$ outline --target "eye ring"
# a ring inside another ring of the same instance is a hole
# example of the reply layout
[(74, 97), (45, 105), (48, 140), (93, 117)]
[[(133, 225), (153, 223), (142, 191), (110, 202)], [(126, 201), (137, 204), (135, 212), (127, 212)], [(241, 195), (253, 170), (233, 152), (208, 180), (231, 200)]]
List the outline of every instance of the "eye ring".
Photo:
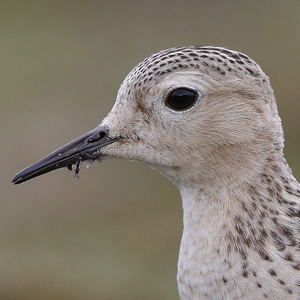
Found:
[(165, 105), (170, 109), (174, 111), (180, 112), (188, 110), (194, 106), (197, 103), (199, 96), (198, 92), (193, 89), (189, 87), (178, 87), (175, 89), (170, 90), (165, 97)]

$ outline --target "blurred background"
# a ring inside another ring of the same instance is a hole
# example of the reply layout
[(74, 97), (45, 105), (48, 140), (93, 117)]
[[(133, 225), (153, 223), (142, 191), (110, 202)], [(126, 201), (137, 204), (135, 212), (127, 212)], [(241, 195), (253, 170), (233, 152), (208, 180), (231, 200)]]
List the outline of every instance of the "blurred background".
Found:
[(94, 163), (90, 169), (82, 168), (79, 181), (66, 169), (61, 169), (17, 186), (11, 185), (11, 179), (17, 172), (66, 143), (98, 125), (112, 107), (120, 84), (129, 71), (140, 61), (154, 52), (174, 46), (193, 45), (218, 45), (240, 50), (256, 60), (270, 77), (276, 96), (285, 131), (287, 159), (296, 177), (300, 178), (300, 124), (299, 120), (300, 106), (300, 4), (298, 0), (216, 1), (193, 0), (189, 1), (64, 1), (2, 1), (0, 5), (1, 64), (0, 132), (1, 136), (0, 211), (0, 300), (70, 299), (129, 300), (177, 299), (176, 266), (182, 227), (182, 213), (179, 193), (173, 185), (146, 165), (118, 160), (106, 160), (100, 164)]

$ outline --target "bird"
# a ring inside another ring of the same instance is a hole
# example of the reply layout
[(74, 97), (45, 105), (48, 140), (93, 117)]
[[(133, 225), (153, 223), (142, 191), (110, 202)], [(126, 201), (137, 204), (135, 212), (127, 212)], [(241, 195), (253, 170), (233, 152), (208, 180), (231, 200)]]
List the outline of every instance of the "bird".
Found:
[(178, 292), (181, 300), (259, 300), (263, 299), (282, 300), (300, 300), (300, 187), (284, 157), (284, 140), (282, 124), (278, 112), (275, 96), (268, 77), (257, 63), (247, 55), (235, 50), (214, 46), (187, 46), (167, 49), (153, 54), (135, 66), (122, 83), (111, 111), (96, 128), (60, 148), (49, 155), (18, 173), (13, 179), (13, 183), (17, 184), (56, 169), (66, 167), (71, 170), (75, 164), (75, 175), (78, 175), (82, 162), (100, 160), (104, 158), (120, 158), (147, 163), (166, 177), (179, 189), (182, 200), (183, 214), (183, 231), (180, 246), (177, 273)]

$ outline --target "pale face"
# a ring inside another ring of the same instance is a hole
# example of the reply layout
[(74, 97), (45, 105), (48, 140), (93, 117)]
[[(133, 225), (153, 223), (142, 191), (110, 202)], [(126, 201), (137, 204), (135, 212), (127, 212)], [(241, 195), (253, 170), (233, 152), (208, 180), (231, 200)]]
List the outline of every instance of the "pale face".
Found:
[[(116, 102), (110, 113), (100, 125), (109, 128), (112, 137), (122, 137), (121, 141), (102, 148), (100, 153), (106, 156), (124, 158), (146, 162), (161, 172), (179, 186), (184, 181), (188, 184), (194, 182), (202, 182), (213, 181), (215, 185), (217, 178), (226, 174), (227, 169), (237, 164), (241, 164), (240, 157), (245, 157), (244, 150), (251, 151), (249, 158), (256, 159), (257, 154), (265, 150), (257, 141), (267, 135), (269, 124), (265, 124), (266, 116), (270, 111), (270, 107), (261, 100), (261, 95), (253, 92), (251, 85), (245, 86), (241, 80), (234, 78), (223, 78), (222, 82), (218, 76), (213, 77), (198, 70), (191, 70), (187, 69), (171, 73), (158, 80), (141, 93), (135, 93), (130, 82), (126, 79), (120, 88)], [(195, 99), (191, 105), (179, 109), (171, 107), (168, 103), (173, 91), (186, 90), (194, 93)], [(127, 89), (131, 89), (129, 94)], [(194, 168), (195, 163), (198, 167)]]

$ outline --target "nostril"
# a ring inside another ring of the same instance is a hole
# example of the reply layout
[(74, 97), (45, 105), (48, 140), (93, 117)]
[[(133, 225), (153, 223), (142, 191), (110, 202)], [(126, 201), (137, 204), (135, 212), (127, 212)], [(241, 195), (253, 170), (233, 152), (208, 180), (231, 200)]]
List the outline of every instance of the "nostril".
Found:
[(92, 134), (92, 136), (88, 139), (88, 143), (92, 143), (100, 140), (104, 138), (107, 134), (105, 131), (99, 131), (101, 132), (96, 132)]
[(99, 139), (101, 139), (105, 137), (106, 135), (107, 134), (103, 131), (100, 131), (99, 134)]

